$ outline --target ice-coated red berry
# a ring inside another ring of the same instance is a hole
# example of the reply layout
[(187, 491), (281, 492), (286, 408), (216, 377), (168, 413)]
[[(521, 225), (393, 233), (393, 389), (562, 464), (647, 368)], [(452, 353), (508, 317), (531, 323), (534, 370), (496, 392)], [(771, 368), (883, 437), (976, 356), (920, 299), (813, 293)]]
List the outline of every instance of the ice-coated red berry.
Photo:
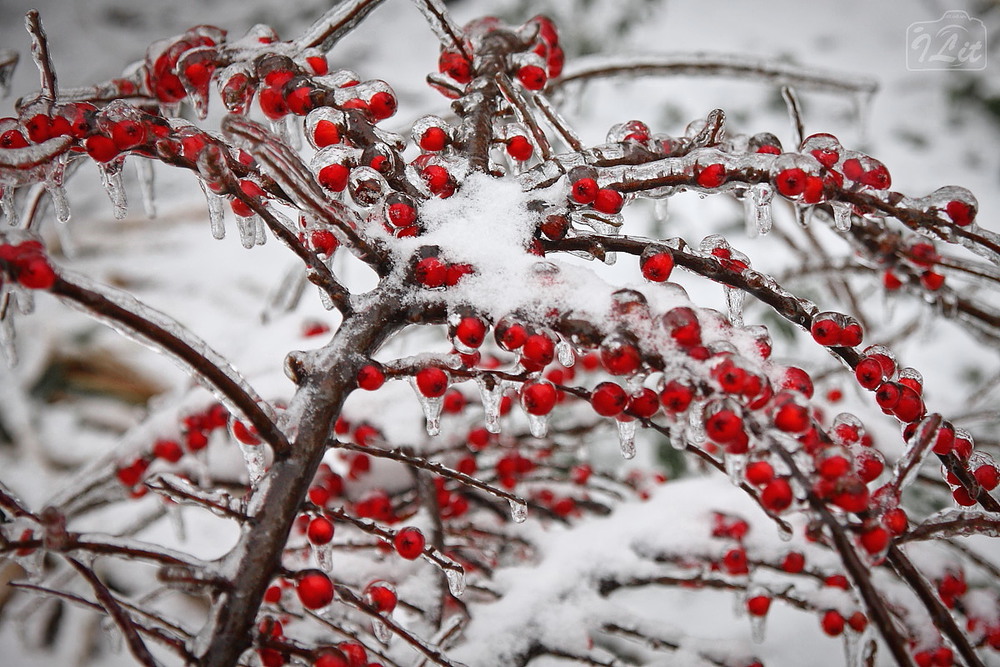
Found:
[(317, 657), (313, 661), (313, 667), (351, 667), (348, 659), (343, 652), (338, 649), (328, 647), (320, 650)]
[(303, 606), (309, 609), (320, 609), (330, 604), (334, 597), (334, 586), (328, 575), (319, 570), (313, 569), (300, 572), (296, 578), (295, 586), (297, 595)]
[(520, 392), (520, 398), (522, 406), (527, 413), (538, 416), (548, 414), (553, 408), (557, 400), (557, 391), (554, 385), (546, 380), (541, 381), (525, 383)]
[(786, 509), (791, 505), (793, 498), (792, 490), (788, 481), (783, 478), (776, 478), (767, 484), (763, 489), (760, 496), (761, 504), (767, 509), (773, 512), (780, 512)]
[(446, 281), (448, 273), (447, 267), (441, 260), (436, 257), (428, 257), (420, 260), (415, 267), (415, 276), (418, 282), (428, 288), (435, 288), (443, 286)]
[(526, 89), (534, 91), (540, 90), (545, 87), (547, 79), (547, 72), (542, 68), (535, 65), (525, 65), (517, 71), (517, 78)]
[(957, 225), (961, 227), (968, 226), (974, 221), (976, 213), (976, 209), (967, 203), (957, 200), (953, 200), (946, 205), (945, 211), (949, 218)]
[(172, 463), (176, 463), (182, 458), (184, 453), (179, 444), (175, 440), (161, 439), (155, 442), (152, 448), (152, 455), (156, 458), (164, 460)]
[(754, 461), (747, 464), (744, 471), (744, 475), (747, 481), (757, 486), (770, 482), (774, 477), (774, 470), (772, 465), (766, 461)]
[(774, 180), (775, 186), (778, 192), (785, 197), (792, 198), (802, 194), (806, 188), (808, 175), (802, 169), (796, 168), (789, 168), (778, 173)]
[(448, 376), (442, 369), (434, 367), (426, 367), (417, 372), (415, 378), (416, 384), (418, 389), (423, 396), (431, 398), (441, 397), (446, 393), (448, 386)]
[(307, 537), (310, 543), (316, 545), (324, 545), (330, 543), (334, 536), (334, 523), (325, 517), (319, 516), (310, 519), (307, 529)]
[(782, 570), (788, 573), (795, 574), (802, 572), (805, 566), (805, 556), (799, 552), (793, 551), (786, 554), (781, 564)]
[(420, 138), (419, 144), (422, 149), (426, 151), (435, 152), (441, 151), (448, 143), (449, 139), (447, 132), (443, 128), (436, 126), (431, 126), (424, 131)]
[(663, 250), (640, 259), (640, 268), (644, 278), (652, 282), (663, 282), (669, 279), (674, 266), (674, 261), (672, 253), (668, 250)]
[(317, 175), (317, 179), (321, 186), (329, 190), (336, 192), (342, 191), (346, 188), (350, 173), (350, 168), (341, 164), (334, 163), (325, 166), (320, 169)]
[(364, 595), (366, 602), (378, 612), (386, 614), (390, 614), (396, 607), (398, 600), (394, 587), (386, 581), (377, 580), (368, 584), (364, 591)]
[(422, 554), (425, 547), (425, 538), (422, 532), (418, 528), (412, 527), (407, 527), (400, 530), (394, 538), (393, 543), (394, 548), (399, 555), (405, 559), (410, 560), (414, 560)]
[(844, 630), (845, 621), (842, 615), (837, 610), (827, 610), (822, 617), (821, 622), (821, 626), (824, 632), (830, 636), (839, 636)]
[(551, 338), (543, 334), (534, 334), (527, 337), (521, 347), (521, 352), (523, 359), (533, 364), (541, 367), (547, 365), (552, 362), (555, 354), (555, 343)]
[(623, 206), (624, 201), (622, 195), (614, 190), (606, 188), (600, 188), (596, 194), (593, 204), (596, 211), (610, 215), (616, 214), (620, 212)]
[(313, 140), (317, 147), (321, 148), (339, 143), (341, 139), (340, 131), (337, 125), (331, 121), (324, 119), (316, 123), (313, 132)]
[(602, 382), (595, 387), (591, 395), (590, 402), (595, 411), (602, 416), (613, 417), (622, 413), (628, 404), (628, 397), (624, 389), (619, 385), (613, 382)]
[(522, 135), (516, 135), (509, 138), (506, 142), (506, 151), (512, 158), (520, 162), (528, 161), (532, 156), (534, 148), (528, 138)]
[(724, 165), (716, 163), (705, 167), (698, 172), (695, 180), (698, 185), (704, 188), (714, 188), (718, 187), (724, 183), (726, 178), (726, 170)]
[(378, 121), (386, 119), (395, 114), (397, 107), (397, 103), (396, 99), (392, 94), (383, 91), (374, 94), (368, 102), (368, 109), (374, 119)]
[(595, 200), (600, 189), (596, 181), (592, 178), (584, 177), (573, 182), (571, 186), (571, 198), (576, 202), (582, 204), (590, 204)]
[(487, 324), (481, 318), (473, 316), (461, 318), (455, 330), (455, 336), (465, 347), (474, 349), (480, 347), (484, 341), (488, 328)]

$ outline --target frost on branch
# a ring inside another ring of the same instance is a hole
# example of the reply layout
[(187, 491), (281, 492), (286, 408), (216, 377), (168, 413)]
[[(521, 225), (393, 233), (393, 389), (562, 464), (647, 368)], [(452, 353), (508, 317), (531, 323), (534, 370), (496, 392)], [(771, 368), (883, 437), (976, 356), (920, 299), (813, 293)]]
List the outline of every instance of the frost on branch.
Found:
[[(828, 133), (814, 133), (787, 147), (772, 133), (741, 134), (718, 108), (673, 136), (640, 119), (614, 124), (600, 143), (586, 143), (559, 104), (588, 80), (611, 76), (732, 75), (784, 87), (863, 97), (875, 91), (869, 80), (725, 55), (594, 61), (566, 65), (556, 25), (541, 15), (514, 26), (488, 16), (460, 28), (437, 0), (417, 3), (442, 48), (427, 82), (446, 99), (439, 112), (404, 121), (391, 84), (339, 66), (336, 46), (379, 2), (357, 0), (340, 4), (290, 42), (263, 25), (238, 38), (205, 24), (154, 44), (121, 78), (83, 88), (60, 89), (37, 13), (27, 21), (43, 86), (0, 122), (0, 186), (9, 227), (0, 237), (0, 313), (6, 350), (14, 350), (14, 321), (47, 293), (177, 361), (197, 385), (158, 400), (113, 451), (67, 479), (58, 493), (31, 504), (17, 499), (18, 479), (0, 485), (0, 550), (26, 574), (11, 605), (40, 597), (102, 615), (139, 664), (524, 665), (551, 658), (581, 664), (764, 664), (773, 653), (771, 607), (792, 611), (819, 635), (842, 637), (848, 665), (886, 655), (899, 664), (984, 664), (1000, 644), (994, 563), (961, 538), (995, 536), (1000, 468), (958, 415), (950, 416), (893, 349), (905, 335), (868, 296), (962, 324), (975, 341), (997, 344), (997, 237), (977, 223), (978, 203), (969, 191), (949, 184), (923, 197), (895, 192), (888, 165)], [(255, 251), (272, 236), (301, 264), (260, 331), (231, 330), (232, 337), (267, 342), (271, 373), (254, 354), (231, 361), (178, 322), (122, 290), (77, 277), (48, 235), (68, 218), (63, 182), (88, 161), (95, 163), (117, 219), (128, 214), (123, 166), (138, 163), (142, 197), (152, 203), (150, 165), (187, 170), (203, 190), (208, 237)], [(768, 275), (741, 237), (706, 228), (699, 238), (681, 238), (642, 220), (643, 202), (663, 203), (684, 192), (736, 200), (746, 234), (801, 259), (782, 276)], [(741, 630), (723, 642), (659, 621), (655, 607), (693, 591), (721, 593), (735, 603)], [(335, 324), (310, 323), (294, 341), (285, 327), (313, 299)], [(720, 284), (726, 312), (704, 306), (680, 284)], [(613, 281), (606, 267), (617, 262), (633, 267), (632, 280)], [(189, 532), (213, 534), (209, 549)]]

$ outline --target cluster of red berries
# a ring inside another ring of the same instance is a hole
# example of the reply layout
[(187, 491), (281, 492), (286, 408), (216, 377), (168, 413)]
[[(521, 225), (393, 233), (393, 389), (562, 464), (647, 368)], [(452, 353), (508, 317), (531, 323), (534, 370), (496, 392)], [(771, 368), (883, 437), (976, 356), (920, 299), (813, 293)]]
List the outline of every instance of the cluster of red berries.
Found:
[(202, 450), (208, 445), (211, 432), (229, 426), (230, 416), (228, 410), (220, 403), (213, 403), (204, 410), (187, 414), (181, 419), (180, 438), (162, 437), (155, 440), (150, 447), (149, 451), (117, 466), (115, 473), (118, 482), (129, 491), (132, 497), (137, 498), (146, 494), (148, 490), (142, 483), (148, 469), (154, 461), (159, 460), (169, 464), (177, 464), (186, 453), (195, 453)]
[(33, 240), (27, 240), (14, 245), (6, 243), (0, 243), (0, 286), (4, 285), (3, 277), (7, 277), (21, 286), (30, 289), (50, 289), (56, 281), (57, 275), (48, 260), (44, 247), (40, 242)]

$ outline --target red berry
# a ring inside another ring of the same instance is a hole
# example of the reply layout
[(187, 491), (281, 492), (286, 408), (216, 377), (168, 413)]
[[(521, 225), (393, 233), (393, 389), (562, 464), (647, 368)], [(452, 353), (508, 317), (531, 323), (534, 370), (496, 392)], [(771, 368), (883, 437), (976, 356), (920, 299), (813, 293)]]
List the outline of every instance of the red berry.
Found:
[(859, 633), (864, 631), (868, 624), (868, 618), (862, 611), (856, 611), (846, 620), (851, 629)]
[(806, 188), (808, 175), (802, 170), (798, 168), (790, 168), (782, 171), (774, 178), (775, 186), (779, 193), (788, 198), (792, 198), (803, 193)]
[(358, 372), (357, 377), (358, 386), (362, 389), (368, 391), (374, 391), (380, 388), (385, 383), (385, 375), (379, 367), (371, 364), (368, 364), (361, 367)]
[(651, 417), (658, 412), (659, 406), (658, 395), (652, 389), (642, 388), (629, 396), (627, 409), (630, 414), (640, 418), (647, 418)]
[(423, 534), (419, 529), (412, 527), (407, 527), (399, 531), (394, 538), (393, 544), (396, 551), (400, 556), (408, 560), (413, 560), (417, 558), (422, 554), (425, 547), (425, 539)]
[(619, 213), (622, 209), (624, 200), (621, 194), (614, 190), (601, 187), (598, 191), (593, 202), (594, 208), (599, 212), (611, 215)]
[(289, 110), (280, 87), (274, 86), (266, 86), (259, 91), (258, 100), (261, 109), (265, 116), (272, 120), (277, 120), (282, 118), (288, 114)]
[(428, 257), (419, 261), (415, 267), (415, 277), (424, 287), (431, 288), (435, 288), (443, 286), (447, 278), (447, 268), (443, 262), (436, 257)]
[(920, 277), (920, 281), (923, 286), (930, 291), (937, 291), (942, 287), (945, 281), (945, 276), (936, 272), (928, 270), (922, 273)]
[(753, 616), (765, 616), (769, 609), (771, 602), (771, 598), (764, 595), (759, 595), (748, 598), (746, 604), (748, 613)]
[(395, 97), (391, 94), (387, 92), (378, 92), (373, 95), (368, 103), (368, 109), (376, 121), (384, 120), (395, 114), (397, 107), (397, 102)]
[(114, 141), (110, 138), (102, 135), (92, 135), (85, 140), (85, 150), (96, 162), (107, 162), (115, 158), (120, 152)]
[(866, 357), (859, 362), (855, 369), (855, 375), (860, 385), (865, 388), (871, 390), (878, 388), (882, 383), (885, 378), (883, 374), (883, 369), (881, 364), (875, 359), (870, 357)]
[(404, 228), (413, 225), (416, 220), (416, 211), (409, 204), (398, 202), (388, 206), (387, 216), (390, 224), (398, 228)]
[(574, 201), (581, 204), (589, 204), (594, 202), (600, 189), (596, 182), (593, 178), (586, 177), (576, 180), (571, 187), (571, 196)]
[(722, 564), (725, 570), (730, 574), (747, 574), (749, 570), (746, 553), (742, 547), (738, 547), (730, 550), (723, 556)]
[(828, 346), (834, 346), (839, 344), (842, 332), (842, 328), (837, 322), (832, 319), (816, 319), (811, 326), (811, 333), (814, 340), (821, 345)]
[(306, 58), (306, 62), (310, 67), (314, 74), (322, 76), (328, 73), (329, 67), (326, 58), (321, 56), (311, 56)]
[(839, 636), (843, 631), (845, 623), (843, 616), (835, 610), (827, 610), (823, 615), (821, 623), (823, 631), (830, 636)]
[(552, 362), (555, 354), (555, 344), (552, 339), (543, 334), (534, 334), (527, 337), (521, 349), (523, 359), (536, 366), (543, 367)]
[[(946, 213), (956, 225), (963, 227), (969, 225), (974, 221), (976, 213), (976, 209), (965, 202), (955, 200), (948, 203), (945, 208)], [(29, 129), (29, 137), (30, 135), (30, 127)]]
[(320, 185), (332, 191), (337, 192), (343, 191), (347, 184), (350, 173), (350, 168), (342, 164), (332, 163), (321, 168), (317, 175), (317, 179)]
[(517, 73), (517, 78), (525, 88), (535, 91), (540, 90), (545, 86), (547, 79), (547, 73), (543, 68), (533, 65), (527, 65), (520, 68)]
[(111, 137), (116, 147), (120, 151), (127, 150), (146, 142), (146, 129), (139, 123), (135, 121), (124, 119), (114, 124), (111, 129)]
[(291, 91), (285, 96), (285, 101), (288, 109), (293, 115), (303, 116), (307, 114), (317, 106), (313, 98), (313, 87), (308, 85), (304, 85), (296, 88)]
[(859, 540), (863, 548), (870, 554), (877, 554), (882, 552), (888, 546), (890, 535), (886, 529), (880, 526), (875, 527), (866, 531), (861, 534)]
[(978, 483), (987, 491), (991, 491), (997, 487), (1000, 482), (1000, 472), (994, 465), (987, 463), (976, 468), (974, 472), (974, 476)]
[(602, 364), (607, 371), (613, 375), (628, 375), (636, 372), (642, 364), (642, 358), (637, 348), (633, 344), (624, 343), (620, 344), (601, 345), (600, 356)]
[(676, 380), (671, 380), (665, 384), (659, 395), (660, 400), (666, 412), (671, 413), (678, 413), (687, 410), (694, 397), (694, 392), (692, 388)]
[(314, 142), (318, 148), (322, 148), (331, 145), (339, 143), (341, 138), (338, 126), (334, 123), (328, 120), (320, 120), (316, 125), (313, 132), (313, 136)]
[(642, 257), (640, 261), (641, 272), (646, 279), (653, 282), (663, 282), (669, 279), (674, 266), (674, 260), (672, 254), (668, 249), (648, 256)]
[(320, 255), (328, 257), (332, 256), (339, 246), (339, 242), (334, 234), (329, 230), (322, 229), (311, 232), (310, 237), (310, 244), (315, 251)]
[(736, 439), (742, 431), (743, 425), (742, 419), (732, 411), (727, 409), (721, 409), (716, 412), (706, 419), (705, 424), (706, 433), (711, 440), (718, 443), (725, 443)]
[(767, 509), (773, 512), (780, 512), (786, 509), (791, 505), (793, 498), (792, 490), (788, 481), (782, 478), (776, 478), (766, 485), (762, 491), (760, 496), (761, 504)]
[(487, 324), (480, 317), (471, 316), (462, 318), (456, 327), (455, 336), (465, 347), (474, 349), (480, 347), (484, 341), (487, 330)]
[(307, 530), (307, 537), (310, 543), (316, 545), (325, 545), (332, 541), (334, 534), (334, 523), (325, 517), (319, 516), (310, 520)]
[(515, 135), (507, 140), (506, 145), (506, 149), (509, 155), (514, 159), (521, 162), (529, 160), (533, 153), (533, 146), (526, 136), (520, 135)]
[(495, 332), (495, 337), (499, 346), (505, 350), (512, 351), (522, 347), (528, 338), (527, 330), (521, 325), (515, 323), (504, 326), (498, 326)]
[(447, 374), (439, 368), (433, 367), (426, 367), (417, 372), (415, 379), (417, 387), (421, 394), (426, 397), (434, 398), (443, 396), (447, 391), (449, 379)]
[(157, 440), (154, 444), (152, 450), (152, 455), (157, 458), (173, 463), (178, 462), (183, 456), (183, 451), (179, 444), (173, 440)]
[(29, 146), (28, 142), (18, 129), (12, 129), (0, 134), (0, 148), (5, 149), (17, 149)]
[(761, 485), (770, 482), (774, 477), (774, 470), (772, 465), (766, 461), (756, 461), (748, 463), (744, 471), (744, 475), (748, 482), (755, 485)]
[(57, 277), (46, 257), (41, 255), (35, 255), (27, 258), (17, 264), (17, 283), (29, 289), (49, 289), (55, 284)]
[(860, 177), (860, 183), (878, 190), (883, 190), (891, 187), (891, 178), (887, 169), (882, 165), (877, 165), (872, 169), (867, 171)]
[(809, 409), (792, 401), (788, 401), (783, 404), (775, 411), (773, 419), (775, 427), (784, 432), (793, 433), (800, 433), (806, 430), (810, 424)]
[(326, 574), (319, 570), (312, 569), (300, 572), (296, 579), (296, 591), (299, 598), (304, 607), (315, 610), (325, 607), (334, 599), (334, 587), (332, 582)]
[(432, 164), (425, 167), (421, 170), (421, 176), (426, 183), (428, 188), (433, 194), (444, 197), (449, 196), (454, 189), (454, 185), (447, 169), (439, 165)]
[(716, 163), (708, 166), (701, 170), (697, 175), (695, 180), (698, 185), (704, 188), (714, 188), (718, 187), (724, 183), (726, 178), (726, 171), (724, 165)]
[(542, 381), (526, 383), (522, 386), (520, 394), (521, 403), (526, 412), (533, 415), (539, 416), (547, 414), (551, 411), (555, 404), (557, 399), (557, 391), (554, 385), (550, 382), (544, 380)]
[(434, 152), (441, 151), (447, 145), (449, 138), (447, 132), (440, 127), (433, 126), (426, 129), (420, 139), (420, 146), (423, 150)]
[(463, 84), (469, 83), (472, 79), (472, 69), (468, 60), (458, 53), (447, 51), (443, 51), (439, 58), (439, 72), (446, 74), (458, 83)]
[(397, 604), (398, 600), (394, 587), (387, 582), (378, 580), (370, 583), (366, 587), (364, 591), (364, 596), (368, 604), (378, 612), (387, 614), (392, 613)]
[(614, 417), (622, 413), (626, 407), (628, 402), (628, 397), (624, 389), (616, 383), (610, 382), (602, 382), (596, 386), (591, 395), (590, 402), (595, 411), (600, 415), (608, 417)]
[[(44, 114), (36, 114), (24, 124), (28, 133), (28, 137), (32, 142), (41, 143), (54, 136), (52, 123), (53, 119)], [(3, 143), (2, 138), (0, 138), (0, 148)]]
[(801, 552), (788, 552), (784, 558), (781, 565), (783, 571), (792, 574), (796, 574), (803, 571), (805, 564), (805, 557)]

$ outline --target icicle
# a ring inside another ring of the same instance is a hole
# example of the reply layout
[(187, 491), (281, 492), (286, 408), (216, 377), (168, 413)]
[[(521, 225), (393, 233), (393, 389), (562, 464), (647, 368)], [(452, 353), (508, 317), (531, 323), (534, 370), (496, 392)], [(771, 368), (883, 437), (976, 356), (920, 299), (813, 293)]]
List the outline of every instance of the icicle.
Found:
[(144, 210), (146, 215), (150, 218), (156, 218), (156, 210), (154, 190), (154, 174), (152, 162), (146, 159), (137, 159), (133, 161), (140, 191)]
[(487, 379), (483, 376), (477, 376), (475, 380), (480, 392), (480, 397), (485, 413), (485, 428), (491, 433), (498, 433), (501, 431), (500, 420), (500, 405), (502, 400), (504, 389), (504, 383), (498, 381), (494, 381), (493, 388), (489, 389)]
[(863, 659), (864, 655), (862, 639), (864, 633), (858, 633), (849, 627), (845, 627), (843, 634), (844, 651), (845, 659), (845, 667), (862, 667), (865, 663)]
[(410, 382), (425, 416), (426, 430), (429, 436), (437, 436), (440, 432), (440, 418), (442, 411), (444, 399), (443, 396), (433, 397), (428, 397), (423, 394), (418, 387), (414, 378), (410, 377)]
[(329, 542), (325, 544), (312, 544), (311, 548), (319, 568), (326, 572), (332, 572), (333, 566), (333, 543)]
[(320, 287), (317, 287), (318, 292), (321, 304), (325, 310), (329, 311), (334, 309), (335, 305), (332, 299), (326, 290)]
[(655, 222), (662, 224), (667, 222), (669, 217), (669, 198), (661, 198), (654, 201), (653, 215)]
[(102, 183), (113, 205), (113, 214), (115, 219), (122, 220), (127, 214), (127, 201), (122, 178), (122, 173), (123, 159), (110, 162), (99, 165)]
[(730, 287), (724, 287), (725, 296), (727, 308), (727, 316), (731, 324), (736, 327), (741, 327), (744, 325), (743, 314), (743, 310), (746, 294), (742, 289)]
[(8, 368), (14, 368), (17, 364), (18, 360), (15, 343), (15, 333), (12, 316), (10, 314), (0, 319), (0, 352), (3, 356), (6, 364)]
[(237, 228), (240, 235), (241, 242), (244, 248), (249, 249), (253, 248), (257, 240), (257, 220), (260, 217), (255, 214), (248, 217), (236, 215)]
[(851, 230), (853, 214), (851, 205), (838, 202), (831, 202), (830, 204), (834, 214), (834, 223), (837, 230), (843, 232)]
[(265, 464), (264, 448), (260, 445), (248, 445), (241, 442), (238, 444), (243, 455), (249, 476), (251, 486), (256, 487), (258, 483), (263, 477)]
[(452, 596), (459, 597), (464, 594), (466, 588), (465, 573), (463, 569), (445, 569), (445, 574), (447, 579), (449, 590)]
[(225, 207), (224, 200), (209, 189), (204, 180), (199, 179), (199, 183), (205, 195), (208, 208), (212, 237), (218, 240), (225, 238), (225, 230), (224, 217)]
[(572, 345), (566, 341), (560, 340), (556, 346), (557, 359), (562, 366), (569, 368), (575, 364), (576, 356)]
[(762, 644), (766, 638), (766, 628), (767, 614), (761, 615), (757, 615), (748, 613), (752, 640), (755, 644)]
[(290, 126), (290, 121), (295, 117), (290, 114), (270, 121), (269, 124), (271, 131), (281, 143), (290, 144), (291, 140), (292, 130)]
[(527, 415), (530, 429), (532, 436), (536, 438), (543, 438), (547, 435), (548, 427), (548, 415), (536, 415), (528, 413)]
[(523, 501), (510, 499), (509, 502), (512, 520), (516, 523), (523, 523), (527, 517), (527, 504)]
[(255, 222), (255, 240), (254, 238), (255, 245), (261, 246), (266, 244), (267, 237), (266, 232), (266, 226), (263, 220), (260, 216), (256, 215), (253, 218)]
[(388, 645), (393, 633), (384, 621), (372, 619), (372, 627), (373, 633), (378, 641), (384, 645)]
[(724, 463), (727, 475), (733, 485), (738, 487), (744, 482), (744, 471), (746, 464), (746, 455), (739, 455), (727, 454), (724, 458)]
[(745, 214), (746, 228), (748, 236), (752, 238), (758, 235), (766, 235), (772, 228), (771, 205), (773, 191), (768, 183), (760, 183), (750, 187), (743, 201)]
[(46, 182), (45, 187), (50, 196), (56, 214), (57, 220), (61, 223), (66, 223), (70, 220), (71, 212), (69, 203), (65, 189), (61, 184), (51, 183)]
[(632, 419), (617, 419), (616, 423), (621, 453), (624, 459), (630, 459), (634, 458), (636, 454), (635, 437), (637, 422)]

